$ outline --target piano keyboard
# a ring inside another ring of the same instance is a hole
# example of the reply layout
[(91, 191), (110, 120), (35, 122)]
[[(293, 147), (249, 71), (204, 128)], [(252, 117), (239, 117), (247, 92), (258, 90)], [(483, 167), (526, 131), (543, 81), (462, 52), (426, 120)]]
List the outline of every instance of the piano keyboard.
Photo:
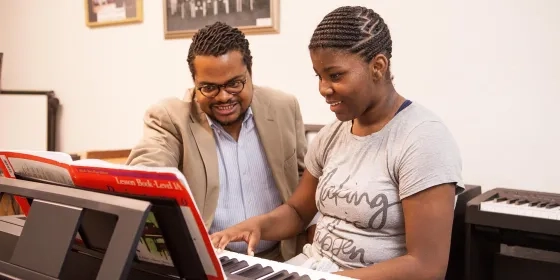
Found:
[(542, 200), (544, 199), (535, 199), (519, 197), (512, 197), (502, 196), (486, 201), (480, 203), (480, 211), (514, 215), (555, 220), (560, 220), (560, 202), (550, 199)]
[(351, 280), (351, 278), (295, 266), (279, 262), (249, 256), (229, 251), (224, 251), (217, 255), (229, 280), (301, 280), (318, 280), (322, 279), (329, 280)]

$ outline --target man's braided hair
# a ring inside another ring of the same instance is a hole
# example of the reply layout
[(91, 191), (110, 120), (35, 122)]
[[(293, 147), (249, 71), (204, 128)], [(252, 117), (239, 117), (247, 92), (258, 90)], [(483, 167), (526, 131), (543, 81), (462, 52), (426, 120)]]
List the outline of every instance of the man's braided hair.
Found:
[(194, 65), (193, 63), (196, 56), (220, 56), (232, 51), (238, 51), (242, 54), (244, 62), (250, 74), (252, 74), (252, 57), (249, 47), (249, 43), (244, 34), (237, 28), (233, 27), (221, 22), (216, 22), (197, 31), (193, 38), (188, 53), (187, 60), (191, 74), (194, 80), (195, 72)]
[(312, 36), (309, 46), (310, 50), (321, 48), (328, 48), (337, 49), (360, 55), (368, 64), (376, 55), (382, 53), (390, 60), (392, 53), (392, 42), (390, 32), (388, 27), (381, 16), (371, 9), (359, 6), (344, 6), (336, 9), (326, 15), (316, 28)]

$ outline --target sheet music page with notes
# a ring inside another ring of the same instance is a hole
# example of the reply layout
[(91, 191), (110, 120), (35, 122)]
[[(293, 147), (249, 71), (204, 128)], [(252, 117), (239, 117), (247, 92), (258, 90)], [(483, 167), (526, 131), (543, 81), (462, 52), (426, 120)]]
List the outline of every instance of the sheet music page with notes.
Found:
[(52, 152), (53, 153), (43, 152), (21, 151), (21, 153), (43, 157), (47, 159), (51, 159), (53, 161), (46, 162), (40, 161), (25, 157), (9, 157), (0, 153), (0, 157), (9, 175), (8, 177), (15, 178), (17, 173), (26, 176), (42, 180), (50, 181), (66, 185), (73, 185), (71, 175), (68, 169), (71, 159), (69, 155), (63, 156), (67, 154)]

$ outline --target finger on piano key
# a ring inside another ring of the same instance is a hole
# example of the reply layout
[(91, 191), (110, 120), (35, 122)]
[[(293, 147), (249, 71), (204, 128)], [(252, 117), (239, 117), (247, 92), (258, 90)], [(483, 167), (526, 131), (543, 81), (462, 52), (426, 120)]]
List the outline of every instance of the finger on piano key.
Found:
[[(299, 279), (318, 280), (322, 279), (335, 280), (350, 280), (351, 278), (305, 268), (282, 263), (241, 254), (229, 251), (224, 251), (218, 255), (218, 256), (224, 270), (230, 279), (249, 280), (272, 280), (287, 279), (294, 280)], [(238, 263), (242, 263), (242, 268), (232, 267)]]

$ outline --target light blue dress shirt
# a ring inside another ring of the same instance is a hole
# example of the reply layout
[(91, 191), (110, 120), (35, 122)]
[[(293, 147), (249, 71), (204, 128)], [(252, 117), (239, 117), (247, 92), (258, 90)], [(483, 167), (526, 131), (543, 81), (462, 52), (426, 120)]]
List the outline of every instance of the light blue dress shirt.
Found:
[[(216, 142), (219, 168), (219, 177), (220, 187), (218, 203), (214, 220), (210, 229), (210, 233), (218, 232), (254, 216), (269, 212), (282, 204), (282, 199), (277, 188), (256, 128), (254, 122), (252, 110), (249, 108), (246, 113), (237, 142), (217, 123), (208, 118)], [(230, 243), (225, 249), (245, 254), (247, 252), (247, 245), (245, 241)], [(261, 241), (255, 250), (255, 254), (267, 250), (275, 246), (278, 241)]]

